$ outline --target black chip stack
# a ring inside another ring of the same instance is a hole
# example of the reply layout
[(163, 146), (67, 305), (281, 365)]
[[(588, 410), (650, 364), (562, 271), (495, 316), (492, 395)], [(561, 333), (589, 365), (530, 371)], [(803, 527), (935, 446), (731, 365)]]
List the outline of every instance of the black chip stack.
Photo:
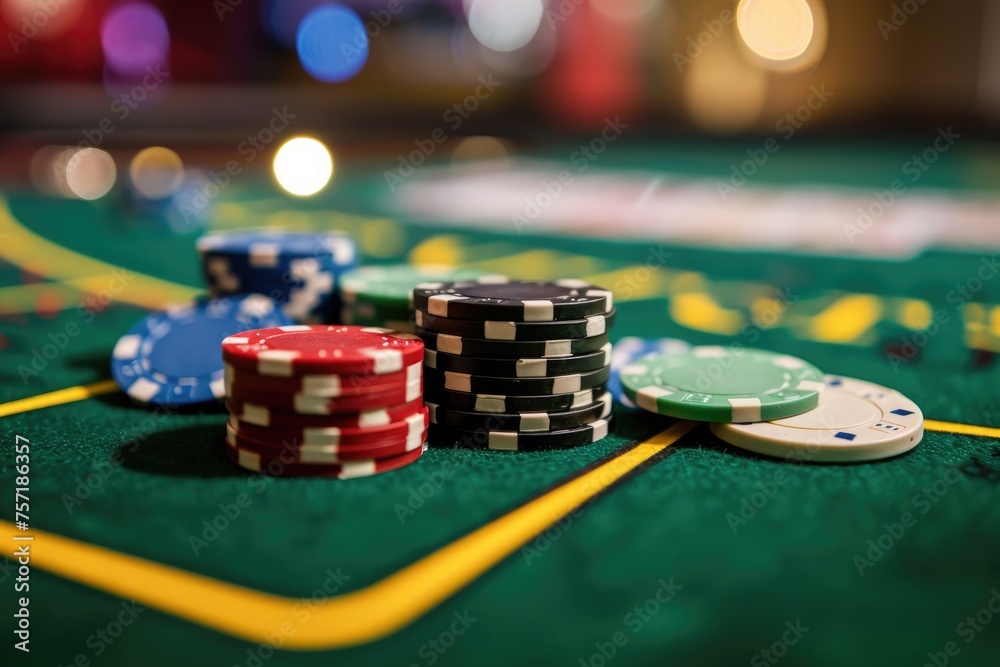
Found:
[(413, 290), (417, 332), (425, 342), (424, 387), (435, 443), (503, 450), (534, 450), (576, 447), (605, 438), (610, 428), (612, 400), (605, 387), (610, 375), (611, 346), (608, 335), (616, 316), (611, 292), (579, 280), (537, 281), (501, 281), (492, 278), (475, 281), (424, 283)]

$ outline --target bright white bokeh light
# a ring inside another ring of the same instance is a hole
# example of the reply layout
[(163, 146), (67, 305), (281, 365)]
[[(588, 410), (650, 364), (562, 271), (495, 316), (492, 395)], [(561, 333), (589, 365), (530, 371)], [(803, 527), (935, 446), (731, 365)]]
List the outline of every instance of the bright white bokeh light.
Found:
[(544, 12), (543, 0), (471, 0), (468, 7), (468, 21), (471, 32), (480, 43), (492, 50), (503, 52), (514, 51), (527, 45), (538, 32)]
[(140, 151), (132, 160), (129, 167), (129, 174), (136, 191), (145, 198), (154, 200), (167, 198), (177, 192), (182, 186), (184, 179), (184, 165), (178, 154), (169, 148), (154, 146)]
[(779, 61), (790, 60), (801, 56), (807, 49), (813, 39), (814, 31), (814, 22), (813, 13), (807, 0), (741, 0), (737, 9), (737, 26), (742, 40), (753, 53), (767, 60)]
[(291, 194), (298, 196), (307, 196), (315, 194), (325, 187), (331, 179), (334, 169), (332, 156), (325, 146), (318, 140), (306, 137), (298, 137), (290, 140), (283, 144), (276, 153), (273, 164), (274, 175), (280, 186)]
[(71, 156), (66, 164), (66, 174), (65, 178), (66, 188), (75, 196), (85, 200), (96, 200), (107, 194), (115, 184), (117, 173), (114, 161), (110, 154), (102, 150), (94, 148), (84, 148), (77, 151)]

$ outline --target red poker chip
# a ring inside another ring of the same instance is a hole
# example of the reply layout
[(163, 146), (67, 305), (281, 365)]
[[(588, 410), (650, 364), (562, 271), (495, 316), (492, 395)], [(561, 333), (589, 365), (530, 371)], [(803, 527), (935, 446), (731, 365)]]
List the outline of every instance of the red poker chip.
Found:
[(321, 373), (381, 375), (402, 372), (410, 365), (422, 362), (424, 349), (422, 340), (417, 336), (374, 327), (342, 325), (293, 325), (245, 331), (225, 338), (222, 343), (223, 360), (230, 364), (265, 376), (288, 377), (305, 373)]
[(292, 428), (272, 427), (265, 427), (244, 423), (231, 415), (228, 425), (240, 436), (252, 441), (281, 446), (288, 445), (294, 447), (351, 447), (378, 444), (399, 444), (418, 437), (429, 426), (429, 410), (424, 408), (400, 421), (369, 427), (346, 428), (334, 427), (296, 427)]
[(268, 407), (272, 409), (304, 415), (327, 415), (339, 413), (365, 411), (402, 405), (422, 398), (423, 385), (421, 380), (384, 391), (371, 391), (359, 396), (325, 397), (312, 396), (305, 394), (274, 393), (255, 391), (234, 385), (230, 397), (238, 401)]
[(400, 455), (376, 459), (363, 459), (337, 464), (308, 464), (283, 461), (279, 458), (270, 458), (244, 448), (226, 445), (225, 449), (228, 457), (235, 463), (245, 469), (278, 477), (333, 477), (343, 479), (370, 476), (399, 469), (416, 461), (425, 450), (427, 446), (422, 446), (412, 451)]
[(328, 415), (304, 415), (274, 409), (264, 404), (257, 404), (229, 398), (225, 404), (231, 415), (244, 424), (267, 427), (298, 429), (310, 427), (321, 428), (329, 427), (352, 428), (366, 428), (378, 426), (402, 420), (419, 411), (424, 407), (422, 397), (413, 401), (394, 406)]
[(400, 387), (422, 378), (423, 362), (417, 362), (396, 373), (380, 375), (366, 374), (331, 374), (307, 373), (286, 378), (261, 375), (255, 372), (225, 364), (224, 377), (226, 393), (231, 394), (234, 386), (262, 392), (297, 393), (326, 397), (355, 396), (372, 391), (382, 391)]
[(415, 432), (412, 437), (372, 443), (347, 446), (334, 445), (322, 446), (299, 446), (292, 443), (273, 440), (259, 440), (245, 436), (243, 432), (238, 433), (227, 423), (227, 446), (247, 450), (260, 456), (262, 461), (269, 462), (275, 460), (285, 463), (298, 463), (310, 465), (322, 465), (339, 464), (349, 461), (371, 459), (381, 459), (404, 454), (423, 447), (427, 439), (427, 428)]

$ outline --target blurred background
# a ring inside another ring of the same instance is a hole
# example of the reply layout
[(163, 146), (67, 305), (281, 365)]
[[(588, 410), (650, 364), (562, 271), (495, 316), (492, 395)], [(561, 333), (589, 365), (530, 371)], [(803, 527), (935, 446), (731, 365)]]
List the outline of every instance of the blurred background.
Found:
[[(215, 0), (166, 2), (103, 0), (0, 0), (0, 152), (0, 176), (7, 189), (27, 188), (58, 197), (97, 200), (120, 189), (133, 200), (164, 201), (237, 159), (240, 183), (270, 170), (284, 192), (309, 197), (344, 175), (406, 170), (429, 163), (555, 151), (565, 161), (570, 152), (552, 148), (599, 135), (613, 119), (628, 127), (629, 167), (644, 168), (643, 150), (676, 157), (666, 170), (740, 178), (732, 166), (773, 138), (786, 155), (809, 147), (809, 152), (755, 177), (787, 184), (803, 179), (848, 185), (882, 185), (882, 176), (859, 180), (853, 168), (867, 157), (837, 155), (844, 146), (860, 150), (900, 143), (908, 148), (877, 153), (897, 171), (910, 145), (922, 151), (948, 126), (963, 137), (961, 177), (944, 184), (991, 191), (1000, 176), (1000, 161), (991, 143), (1000, 122), (1000, 0), (842, 0), (834, 4), (819, 0), (491, 0)], [(299, 141), (276, 161), (278, 147), (294, 135), (319, 142)], [(827, 160), (836, 161), (836, 170), (809, 171)], [(188, 219), (174, 231), (197, 231)], [(449, 217), (425, 206), (421, 214)], [(719, 150), (727, 156), (713, 161), (706, 157)]]
[[(170, 74), (129, 122), (130, 131), (153, 129), (198, 135), (234, 132), (240, 121), (268, 111), (276, 98), (298, 110), (300, 120), (337, 134), (392, 136), (440, 115), (442, 107), (488, 71), (505, 81), (503, 93), (469, 123), (468, 129), (542, 140), (546, 132), (599, 126), (607, 113), (621, 114), (653, 134), (767, 132), (775, 117), (820, 82), (837, 93), (838, 103), (810, 125), (810, 132), (892, 134), (961, 119), (986, 132), (1000, 123), (1000, 3), (992, 0), (874, 2), (870, 0), (761, 0), (739, 17), (733, 0), (357, 0), (338, 3), (342, 13), (310, 14), (327, 3), (322, 0), (234, 0), (151, 2), (100, 0), (1, 0), (0, 19), (6, 48), (0, 49), (0, 74), (4, 87), (0, 119), (6, 132), (63, 131), (70, 134), (108, 114), (110, 102), (141, 82), (147, 66)], [(334, 48), (340, 29), (352, 48)], [(363, 26), (364, 35), (353, 35), (355, 21)]]

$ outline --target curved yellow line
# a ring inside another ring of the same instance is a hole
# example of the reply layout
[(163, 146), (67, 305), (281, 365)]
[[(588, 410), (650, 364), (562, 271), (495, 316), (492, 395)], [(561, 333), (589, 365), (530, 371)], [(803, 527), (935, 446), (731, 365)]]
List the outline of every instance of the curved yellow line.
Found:
[[(11, 522), (0, 522), (0, 532), (9, 545), (14, 536), (34, 535), (31, 565), (77, 582), (251, 642), (266, 643), (275, 632), (284, 637), (283, 649), (316, 650), (346, 647), (376, 640), (405, 627), (515, 552), (523, 544), (624, 477), (695, 427), (694, 422), (679, 422), (645, 442), (622, 451), (610, 459), (364, 589), (333, 597), (306, 608), (301, 600), (264, 593), (42, 531), (19, 532)], [(310, 610), (307, 619), (300, 618), (305, 608)]]
[(50, 241), (36, 234), (18, 222), (11, 213), (6, 199), (0, 196), (0, 259), (51, 279), (64, 281), (92, 293), (97, 293), (106, 290), (118, 301), (152, 309), (160, 308), (167, 304), (189, 301), (199, 294), (199, 290), (116, 266), (87, 256)]

